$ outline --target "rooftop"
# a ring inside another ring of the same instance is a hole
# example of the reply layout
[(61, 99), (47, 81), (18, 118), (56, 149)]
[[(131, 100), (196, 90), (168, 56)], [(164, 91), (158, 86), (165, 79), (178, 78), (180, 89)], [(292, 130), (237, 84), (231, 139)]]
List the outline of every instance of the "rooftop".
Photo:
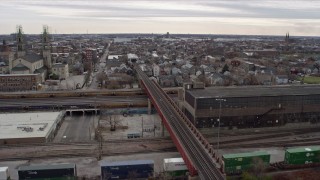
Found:
[(164, 162), (167, 163), (184, 163), (184, 160), (181, 158), (170, 158), (168, 159), (164, 159)]
[(247, 157), (262, 156), (266, 155), (270, 155), (269, 153), (261, 151), (256, 151), (258, 152), (241, 153), (231, 154), (225, 154), (224, 153), (223, 158), (229, 159), (232, 158)]
[(133, 165), (151, 164), (154, 164), (154, 161), (152, 160), (133, 160), (129, 161), (125, 161), (109, 162), (103, 162), (102, 161), (101, 166), (118, 166)]
[(320, 146), (309, 146), (307, 147), (290, 148), (286, 150), (286, 151), (290, 153), (294, 153), (305, 152), (320, 151)]
[(60, 112), (40, 112), (36, 113), (16, 113), (0, 114), (0, 139), (26, 138), (35, 137), (46, 137), (48, 133), (49, 133), (52, 126), (55, 122)]
[(193, 89), (186, 91), (188, 92), (193, 96), (197, 98), (211, 98), (235, 97), (239, 97), (266, 96), (273, 96), (296, 95), (303, 95), (316, 94), (320, 94), (320, 86), (318, 85), (307, 85), (291, 86), (287, 85), (289, 86), (253, 86), (247, 87), (249, 86), (225, 87), (212, 87), (204, 89)]
[(74, 164), (69, 164), (65, 163), (63, 164), (59, 164), (49, 165), (43, 164), (28, 166), (21, 166), (19, 167), (19, 171), (37, 170), (56, 169), (69, 169), (74, 168), (77, 166)]

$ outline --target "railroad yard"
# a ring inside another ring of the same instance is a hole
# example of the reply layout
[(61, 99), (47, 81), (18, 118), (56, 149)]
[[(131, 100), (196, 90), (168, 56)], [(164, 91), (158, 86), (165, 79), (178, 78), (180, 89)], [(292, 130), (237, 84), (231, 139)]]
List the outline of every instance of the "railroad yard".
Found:
[[(166, 131), (162, 132), (162, 126), (158, 114), (140, 114), (98, 115), (87, 115), (83, 116), (79, 115), (66, 116), (53, 142), (48, 143), (0, 145), (0, 166), (9, 166), (11, 169), (10, 173), (13, 178), (17, 177), (16, 170), (19, 166), (24, 164), (59, 163), (76, 163), (78, 167), (78, 177), (97, 178), (100, 172), (99, 167), (100, 162), (106, 160), (114, 161), (134, 159), (153, 159), (155, 163), (155, 174), (159, 174), (163, 171), (162, 166), (162, 159), (167, 158), (180, 157), (174, 144)], [(230, 130), (227, 128), (220, 128), (220, 145), (219, 154), (239, 153), (257, 151), (265, 151), (271, 154), (270, 163), (274, 163), (283, 161), (285, 148), (299, 146), (320, 145), (320, 139), (319, 124), (300, 123), (292, 123), (285, 126), (245, 129), (236, 129)], [(217, 149), (217, 128), (210, 128), (206, 129), (200, 129), (200, 131), (213, 147)], [(102, 136), (102, 140), (97, 140), (94, 130), (101, 122), (99, 130)], [(271, 173), (279, 179), (285, 176), (275, 169)], [(133, 133), (140, 134), (140, 137), (132, 138), (127, 136)], [(116, 123), (115, 130), (111, 130), (111, 126)], [(297, 171), (296, 174), (303, 174), (304, 172)], [(305, 171), (312, 171), (312, 168)]]

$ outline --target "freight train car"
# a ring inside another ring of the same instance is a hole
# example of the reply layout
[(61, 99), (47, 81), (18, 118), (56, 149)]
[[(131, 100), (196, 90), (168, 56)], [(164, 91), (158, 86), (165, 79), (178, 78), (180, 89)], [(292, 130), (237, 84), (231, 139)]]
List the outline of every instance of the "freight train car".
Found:
[(132, 160), (134, 161), (129, 161), (109, 162), (105, 162), (101, 163), (101, 180), (122, 179), (146, 179), (150, 177), (153, 177), (154, 171), (154, 161), (152, 160)]
[(0, 180), (9, 180), (10, 178), (9, 171), (8, 167), (0, 167)]
[(287, 164), (297, 165), (315, 163), (319, 163), (320, 161), (320, 146), (312, 146), (310, 147), (306, 147), (290, 148), (286, 149), (285, 153), (285, 157), (284, 162)]
[(167, 176), (168, 175), (170, 177), (182, 177), (187, 175), (188, 169), (183, 159), (181, 158), (171, 158), (169, 159), (164, 159), (164, 170)]
[(266, 153), (268, 152), (263, 152), (259, 151), (260, 152), (237, 153), (239, 154), (225, 154), (222, 156), (224, 163), (224, 168), (226, 173), (229, 174), (239, 174), (243, 172), (244, 171), (250, 170), (256, 163), (261, 163), (265, 165), (266, 166), (268, 166), (270, 162), (270, 154)]
[(75, 180), (77, 179), (76, 166), (75, 164), (58, 164), (54, 165), (41, 165), (23, 166), (19, 167), (18, 172), (19, 180), (33, 179), (60, 180)]

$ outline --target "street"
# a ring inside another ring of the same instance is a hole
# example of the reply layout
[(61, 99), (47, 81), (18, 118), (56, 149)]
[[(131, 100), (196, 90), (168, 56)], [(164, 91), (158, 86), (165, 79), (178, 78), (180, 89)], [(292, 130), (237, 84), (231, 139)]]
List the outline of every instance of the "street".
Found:
[(94, 133), (94, 126), (96, 126), (96, 124), (98, 116), (92, 115), (87, 115), (75, 114), (72, 116), (66, 116), (64, 121), (57, 134), (54, 140), (54, 142), (86, 142), (93, 141)]
[(90, 86), (87, 88), (91, 89), (95, 89), (99, 88), (98, 85), (98, 83), (96, 77), (97, 74), (103, 72), (105, 69), (106, 63), (106, 59), (108, 55), (109, 51), (110, 43), (109, 43), (107, 48), (106, 49), (104, 53), (101, 57), (97, 64), (97, 68), (96, 66), (97, 72), (93, 71), (93, 74)]

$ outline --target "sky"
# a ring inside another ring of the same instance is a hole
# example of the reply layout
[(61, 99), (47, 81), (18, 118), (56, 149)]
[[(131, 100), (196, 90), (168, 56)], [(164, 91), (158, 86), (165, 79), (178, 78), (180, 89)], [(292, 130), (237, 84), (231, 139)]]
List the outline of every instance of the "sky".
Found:
[(52, 34), (69, 33), (156, 33), (164, 34), (168, 32), (172, 34), (229, 34), (252, 35), (284, 35), (288, 32), (293, 36), (320, 36), (320, 0), (0, 0), (0, 34), (8, 34), (16, 32), (17, 25), (22, 25), (24, 33), (29, 34), (38, 34), (42, 32), (43, 25), (47, 25)]

